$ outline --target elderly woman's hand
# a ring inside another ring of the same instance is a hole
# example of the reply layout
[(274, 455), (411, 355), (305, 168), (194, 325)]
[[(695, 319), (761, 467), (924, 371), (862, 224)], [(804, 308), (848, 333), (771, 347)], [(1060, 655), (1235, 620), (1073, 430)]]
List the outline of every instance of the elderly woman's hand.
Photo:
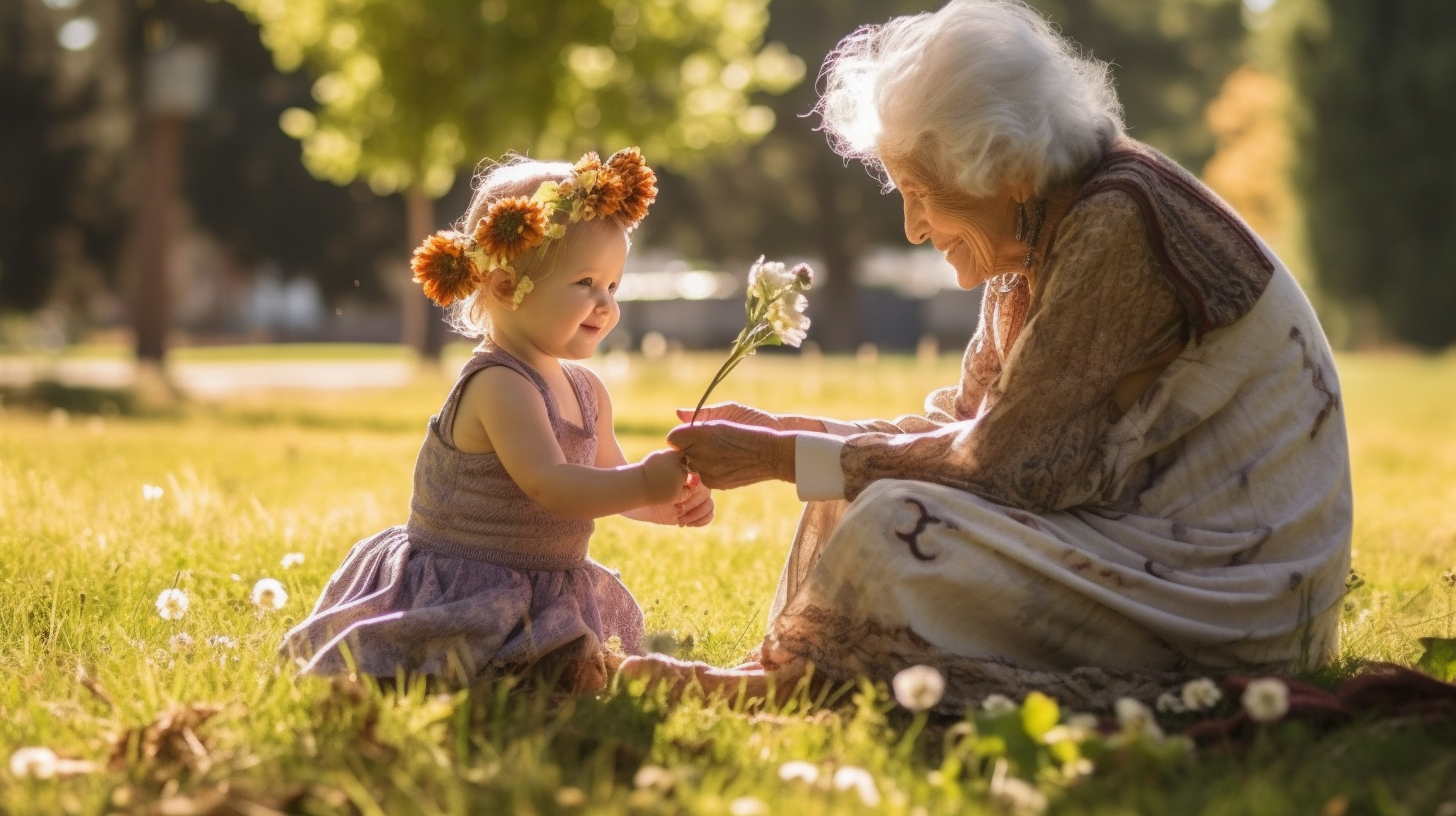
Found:
[[(778, 431), (786, 430), (785, 424), (780, 417), (761, 410), (734, 402), (728, 402), (704, 406), (697, 414), (698, 423), (719, 420), (744, 425), (756, 426)], [(693, 421), (693, 410), (679, 408), (677, 412), (678, 418), (685, 423)]]
[(679, 426), (668, 434), (669, 443), (685, 452), (693, 470), (700, 474), (705, 485), (715, 489), (730, 489), (770, 479), (794, 482), (795, 433), (777, 431), (758, 426), (718, 420), (704, 421)]

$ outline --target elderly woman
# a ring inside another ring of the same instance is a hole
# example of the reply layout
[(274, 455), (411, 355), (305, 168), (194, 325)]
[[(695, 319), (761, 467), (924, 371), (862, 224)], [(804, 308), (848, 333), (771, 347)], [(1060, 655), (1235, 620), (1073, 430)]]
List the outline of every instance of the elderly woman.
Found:
[(924, 415), (849, 422), (718, 405), (670, 434), (712, 488), (730, 488), (769, 479), (790, 480), (807, 503), (755, 663), (733, 671), (651, 657), (624, 666), (626, 674), (757, 689), (800, 677), (811, 664), (819, 677), (886, 679), (914, 663), (935, 666), (946, 675), (948, 704), (1039, 686), (1088, 705), (1104, 702), (1145, 678), (1194, 672), (1281, 671), (1323, 663), (1336, 654), (1338, 606), (1349, 564), (1352, 506), (1344, 419), (1331, 351), (1308, 301), (1276, 256), (1203, 184), (1152, 148), (1126, 137), (1106, 65), (1083, 58), (1034, 11), (1014, 0), (955, 0), (936, 13), (900, 18), (849, 35), (826, 61), (819, 113), (835, 150), (868, 165), (903, 196), (905, 236), (943, 251), (965, 289), (985, 285), (979, 328), (966, 350), (960, 383), (928, 395)]

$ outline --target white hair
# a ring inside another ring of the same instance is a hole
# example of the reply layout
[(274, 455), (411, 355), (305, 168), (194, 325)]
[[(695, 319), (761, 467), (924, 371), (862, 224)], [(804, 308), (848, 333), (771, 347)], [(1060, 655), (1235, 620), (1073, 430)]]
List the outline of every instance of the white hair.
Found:
[(860, 159), (889, 185), (883, 162), (908, 162), (932, 184), (948, 184), (969, 195), (987, 196), (1006, 183), (1030, 184), (1036, 193), (1067, 177), (1102, 155), (1124, 127), (1108, 64), (1082, 56), (1077, 46), (1057, 33), (1041, 14), (1018, 0), (953, 0), (936, 12), (895, 18), (882, 25), (863, 27), (840, 42), (821, 69), (822, 93), (816, 109), (833, 149), (846, 158)]

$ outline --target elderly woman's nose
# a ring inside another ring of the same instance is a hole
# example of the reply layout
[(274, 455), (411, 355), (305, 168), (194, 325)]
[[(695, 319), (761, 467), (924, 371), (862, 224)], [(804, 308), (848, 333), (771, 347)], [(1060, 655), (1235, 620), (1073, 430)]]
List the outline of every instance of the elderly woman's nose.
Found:
[(929, 235), (929, 226), (924, 217), (923, 207), (916, 201), (906, 200), (904, 204), (904, 230), (907, 238), (911, 243), (919, 244), (925, 241)]

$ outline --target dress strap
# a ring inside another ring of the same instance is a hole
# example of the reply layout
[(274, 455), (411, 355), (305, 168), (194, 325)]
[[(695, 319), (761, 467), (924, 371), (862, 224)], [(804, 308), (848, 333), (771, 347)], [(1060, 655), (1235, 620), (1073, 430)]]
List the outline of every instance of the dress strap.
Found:
[[(549, 420), (553, 428), (560, 422), (560, 414), (553, 394), (540, 374), (528, 365), (501, 349), (492, 348), (475, 352), (466, 362), (434, 421), (442, 438), (449, 444), (449, 430), (453, 425), (465, 386), (471, 377), (483, 370), (495, 366), (505, 366), (527, 378), (543, 396)], [(593, 399), (594, 406), (594, 393), (587, 397)]]

